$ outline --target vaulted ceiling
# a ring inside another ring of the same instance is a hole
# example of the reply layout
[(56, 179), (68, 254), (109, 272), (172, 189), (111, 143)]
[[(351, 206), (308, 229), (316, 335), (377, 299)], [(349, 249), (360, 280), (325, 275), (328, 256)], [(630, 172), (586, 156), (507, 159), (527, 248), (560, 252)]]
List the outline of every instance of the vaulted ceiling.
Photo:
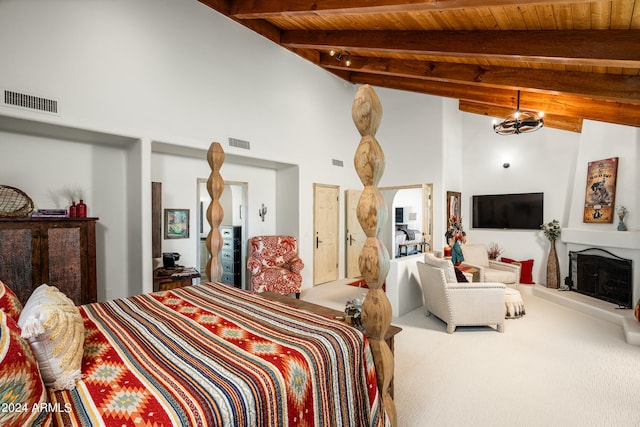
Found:
[(458, 99), (461, 111), (503, 118), (514, 110), (520, 89), (520, 109), (545, 112), (545, 126), (580, 132), (583, 119), (587, 119), (640, 127), (640, 0), (613, 0), (609, 1), (565, 0), (409, 0), (198, 0), (217, 11), (351, 83), (398, 89)]

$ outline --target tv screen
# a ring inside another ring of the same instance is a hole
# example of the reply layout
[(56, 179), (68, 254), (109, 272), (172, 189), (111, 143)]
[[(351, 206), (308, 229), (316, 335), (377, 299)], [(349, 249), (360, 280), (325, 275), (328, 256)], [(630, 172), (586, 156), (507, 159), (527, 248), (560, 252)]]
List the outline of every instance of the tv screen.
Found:
[(472, 228), (478, 228), (507, 229), (540, 229), (541, 224), (543, 224), (543, 193), (538, 193), (505, 194), (495, 195), (476, 195), (472, 196)]

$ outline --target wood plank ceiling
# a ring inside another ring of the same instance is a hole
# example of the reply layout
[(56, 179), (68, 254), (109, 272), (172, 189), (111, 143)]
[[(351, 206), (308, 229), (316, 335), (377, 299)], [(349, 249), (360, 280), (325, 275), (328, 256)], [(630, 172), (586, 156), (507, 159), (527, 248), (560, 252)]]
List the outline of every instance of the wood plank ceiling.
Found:
[(640, 127), (640, 0), (613, 0), (609, 1), (567, 0), (526, 1), (506, 0), (249, 0), (198, 0), (210, 7), (351, 83), (371, 85), (458, 99), (461, 111), (503, 118), (516, 108), (517, 90), (521, 91), (520, 107), (524, 110), (545, 112), (545, 126), (580, 132), (583, 119), (587, 119)]

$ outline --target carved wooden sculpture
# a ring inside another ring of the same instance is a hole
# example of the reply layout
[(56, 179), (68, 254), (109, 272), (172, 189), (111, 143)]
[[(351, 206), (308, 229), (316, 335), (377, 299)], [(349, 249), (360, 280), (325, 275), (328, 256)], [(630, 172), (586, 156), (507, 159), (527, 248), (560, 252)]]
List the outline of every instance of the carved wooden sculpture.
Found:
[(210, 176), (207, 182), (207, 189), (211, 199), (206, 216), (211, 228), (206, 240), (206, 247), (211, 256), (208, 261), (206, 269), (208, 277), (210, 281), (220, 281), (222, 274), (222, 267), (219, 255), (222, 245), (222, 239), (219, 227), (223, 219), (224, 212), (220, 202), (220, 197), (224, 189), (224, 181), (220, 173), (220, 169), (224, 161), (224, 152), (219, 142), (213, 142), (208, 150), (207, 157), (211, 170)]
[(397, 426), (397, 412), (391, 395), (390, 384), (394, 374), (394, 358), (391, 350), (384, 340), (385, 335), (391, 323), (392, 309), (386, 294), (382, 288), (389, 270), (389, 254), (379, 237), (381, 226), (386, 222), (387, 211), (383, 197), (377, 186), (384, 170), (385, 161), (383, 152), (375, 137), (382, 115), (382, 106), (374, 90), (368, 85), (364, 85), (357, 91), (352, 107), (352, 118), (362, 137), (354, 157), (355, 169), (364, 187), (357, 206), (357, 217), (367, 237), (359, 258), (360, 271), (369, 289), (362, 306), (362, 320), (367, 332), (372, 350), (376, 368), (378, 388), (382, 394), (383, 404), (392, 426)]

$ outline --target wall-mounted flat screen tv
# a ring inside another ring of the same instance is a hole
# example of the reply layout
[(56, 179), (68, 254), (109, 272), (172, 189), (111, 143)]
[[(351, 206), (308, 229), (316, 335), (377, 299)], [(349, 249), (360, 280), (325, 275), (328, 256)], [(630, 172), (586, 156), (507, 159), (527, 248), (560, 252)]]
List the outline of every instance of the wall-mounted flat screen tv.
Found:
[(535, 229), (540, 230), (541, 223), (543, 225), (543, 192), (538, 193), (503, 194), (495, 195), (476, 195), (472, 196), (472, 228), (478, 228), (503, 229)]

